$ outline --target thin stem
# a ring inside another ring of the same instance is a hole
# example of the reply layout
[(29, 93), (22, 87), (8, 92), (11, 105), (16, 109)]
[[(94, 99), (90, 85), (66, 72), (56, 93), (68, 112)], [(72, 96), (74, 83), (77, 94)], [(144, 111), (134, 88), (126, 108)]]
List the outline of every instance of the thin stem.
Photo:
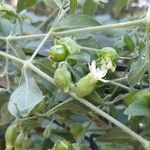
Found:
[(6, 37), (4, 37), (0, 36), (0, 40), (1, 40), (5, 41), (6, 39)]
[[(10, 90), (10, 83), (8, 71), (8, 66), (9, 58), (7, 56), (6, 60), (5, 71), (6, 76), (7, 88), (9, 92)], [(9, 45), (8, 44), (9, 42), (7, 38), (6, 43), (6, 52), (8, 55), (9, 51)]]
[(58, 111), (59, 109), (60, 108), (64, 105), (69, 103), (69, 102), (73, 101), (73, 98), (70, 98), (65, 101), (57, 105), (51, 109), (47, 112), (43, 114), (39, 114), (39, 113), (35, 115), (43, 117), (45, 116), (49, 117)]
[(48, 75), (46, 74), (42, 71), (36, 67), (31, 63), (29, 63), (28, 66), (30, 69), (33, 69), (31, 70), (35, 72), (50, 82), (55, 85), (55, 83), (53, 79), (54, 78), (52, 78)]
[(132, 21), (130, 21), (122, 23), (113, 24), (105, 25), (90, 27), (82, 28), (78, 29), (74, 29), (66, 31), (59, 32), (55, 32), (52, 34), (56, 36), (65, 35), (74, 34), (79, 33), (90, 32), (105, 31), (109, 29), (113, 29), (126, 28), (133, 26), (137, 26), (141, 25), (146, 24), (146, 19), (144, 19), (146, 18)]
[[(118, 29), (125, 28), (133, 26), (143, 25), (147, 23), (146, 22), (145, 18), (143, 19), (142, 19), (131, 21), (115, 24), (104, 25), (91, 27), (82, 28), (74, 29), (66, 31), (58, 32), (60, 31), (56, 32), (53, 32), (52, 35), (56, 36), (63, 35), (67, 35), (69, 34), (81, 32), (81, 33), (86, 32), (90, 32), (105, 31), (109, 29)], [(9, 40), (25, 39), (26, 38), (42, 38), (46, 36), (47, 36), (48, 33), (44, 34), (35, 34), (31, 35), (15, 36), (9, 36)], [(6, 37), (4, 37), (0, 36), (0, 40), (6, 40)], [(83, 47), (82, 48), (86, 50), (88, 48)], [(93, 47), (92, 49), (94, 50)]]
[[(9, 42), (11, 40), (16, 40), (27, 39), (31, 38), (34, 39), (35, 38), (36, 39), (45, 37), (47, 34), (32, 34), (34, 35), (29, 35), (15, 36), (9, 36), (8, 38)], [(0, 39), (1, 39), (1, 38), (0, 37)]]
[(94, 112), (100, 115), (108, 120), (115, 125), (120, 128), (125, 132), (130, 135), (135, 139), (141, 143), (144, 147), (148, 147), (150, 143), (148, 142), (150, 141), (145, 140), (145, 139), (134, 132), (123, 124), (118, 121), (106, 113), (100, 109), (96, 107), (92, 104), (86, 100), (82, 98), (77, 97), (76, 94), (72, 93), (74, 92), (69, 92), (70, 95), (84, 105), (89, 108)]
[(130, 87), (128, 87), (124, 85), (110, 80), (111, 81), (106, 82), (109, 84), (111, 84), (122, 88), (128, 91), (130, 90)]
[(19, 63), (24, 64), (26, 62), (23, 60), (18, 58), (4, 52), (0, 51), (0, 55), (6, 58), (8, 58), (13, 60)]
[(145, 52), (146, 62), (148, 62), (149, 64), (150, 60), (150, 53), (149, 42), (149, 38), (150, 34), (149, 33), (150, 29), (149, 25), (150, 24), (146, 25), (146, 47)]
[(83, 50), (91, 52), (97, 52), (99, 49), (92, 48), (88, 47), (80, 46), (80, 49)]

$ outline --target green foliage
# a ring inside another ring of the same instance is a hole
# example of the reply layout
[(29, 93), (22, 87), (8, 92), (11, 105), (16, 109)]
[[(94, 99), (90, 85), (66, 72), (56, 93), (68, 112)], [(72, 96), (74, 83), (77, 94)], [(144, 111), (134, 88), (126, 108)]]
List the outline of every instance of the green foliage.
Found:
[[(109, 0), (86, 0), (82, 1), (78, 0), (18, 0), (16, 8), (0, 0), (0, 137), (0, 149), (13, 150), (45, 150), (49, 149), (58, 150), (86, 150), (90, 149), (113, 150), (117, 149), (124, 150), (133, 150), (137, 149), (142, 150), (149, 149), (149, 142), (150, 136), (149, 132), (150, 104), (150, 63), (149, 24), (143, 19), (137, 19), (145, 15), (145, 9), (136, 7), (136, 9), (129, 5), (129, 1), (125, 0), (107, 1)], [(125, 9), (128, 2), (129, 10)]]
[(29, 1), (31, 0), (25, 0), (27, 1), (22, 0), (18, 0), (17, 5), (17, 12), (21, 12), (21, 11), (30, 7), (36, 4), (37, 1), (35, 0)]

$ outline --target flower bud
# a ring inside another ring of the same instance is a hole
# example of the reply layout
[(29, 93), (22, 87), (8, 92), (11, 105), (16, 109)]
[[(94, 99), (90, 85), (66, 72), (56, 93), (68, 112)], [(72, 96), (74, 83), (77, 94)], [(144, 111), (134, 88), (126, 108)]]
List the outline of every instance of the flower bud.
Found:
[(43, 137), (46, 139), (50, 137), (50, 129), (49, 128), (45, 128), (44, 132), (43, 133)]
[(24, 135), (22, 131), (17, 137), (15, 143), (15, 150), (20, 150), (22, 148), (22, 144), (24, 141)]
[(65, 91), (63, 92), (68, 92), (71, 84), (71, 76), (70, 72), (66, 69), (62, 68), (58, 68), (55, 72), (54, 76), (54, 80), (59, 89)]
[(76, 96), (83, 97), (84, 97), (88, 95), (95, 89), (97, 81), (99, 81), (90, 73), (88, 74), (79, 80), (75, 85), (75, 93), (78, 95)]
[(66, 37), (59, 40), (54, 41), (56, 42), (54, 43), (59, 44), (65, 45), (65, 46), (70, 54), (79, 53), (80, 53), (80, 47), (79, 46), (75, 41), (68, 37)]
[(103, 48), (97, 52), (97, 54), (100, 59), (101, 68), (104, 68), (109, 70), (109, 69), (113, 71), (114, 73), (116, 66), (116, 64), (118, 59), (118, 55), (115, 49), (110, 47), (106, 47), (104, 48)]
[(12, 150), (14, 146), (15, 141), (17, 136), (17, 129), (16, 125), (13, 124), (9, 126), (6, 131), (5, 135), (6, 149), (7, 150)]

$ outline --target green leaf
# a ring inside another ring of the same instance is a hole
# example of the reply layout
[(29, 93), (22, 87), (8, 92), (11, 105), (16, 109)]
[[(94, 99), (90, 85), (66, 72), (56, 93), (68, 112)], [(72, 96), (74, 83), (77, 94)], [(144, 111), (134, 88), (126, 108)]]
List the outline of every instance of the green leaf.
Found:
[(30, 7), (36, 4), (37, 0), (18, 0), (17, 7), (17, 12), (21, 12), (21, 11)]
[(2, 4), (0, 1), (0, 12), (4, 14), (1, 16), (3, 16), (8, 19), (10, 19), (14, 17), (17, 17), (18, 16), (14, 8), (11, 6), (7, 4), (2, 2)]
[(35, 81), (35, 80), (32, 75), (28, 72), (26, 72), (25, 74), (24, 72), (24, 77), (22, 82), (18, 88), (11, 94), (8, 105), (8, 108), (10, 112), (13, 116), (17, 116), (22, 115), (20, 116), (25, 117), (29, 115), (29, 114), (35, 106), (43, 100), (43, 98), (44, 98), (42, 93), (38, 87)]
[(131, 136), (130, 136), (120, 129), (116, 128), (114, 128), (108, 132), (100, 137), (101, 138), (97, 138), (97, 141), (106, 142), (122, 143), (124, 143), (124, 141), (129, 142), (133, 139), (131, 139)]
[(130, 86), (133, 86), (137, 84), (142, 78), (145, 72), (146, 67), (145, 69), (145, 67), (146, 65), (144, 61), (145, 60), (139, 59), (137, 61), (132, 63), (128, 76), (128, 82)]
[(129, 105), (129, 107), (125, 110), (124, 114), (128, 115), (137, 116), (145, 116), (150, 117), (150, 96), (149, 99), (145, 99), (141, 100), (142, 99), (137, 100)]
[(13, 117), (12, 116), (9, 112), (7, 108), (8, 106), (6, 102), (1, 108), (0, 111), (0, 126), (4, 125), (12, 121)]
[(81, 136), (81, 135), (84, 129), (81, 123), (73, 123), (70, 128), (70, 132), (76, 140), (77, 139)]
[(129, 36), (131, 35), (125, 34), (124, 37), (124, 41), (128, 50), (133, 51), (135, 47), (135, 43), (134, 40)]
[(0, 17), (0, 36), (8, 36), (12, 30), (13, 28), (13, 26), (11, 22), (5, 19)]
[(57, 28), (79, 28), (83, 27), (96, 26), (100, 25), (100, 23), (98, 22), (93, 18), (89, 16), (83, 15), (71, 15), (67, 16), (66, 18), (64, 18), (61, 20), (60, 21), (57, 26)]
[(70, 8), (71, 14), (74, 14), (78, 6), (78, 1), (76, 0), (70, 0)]
[(89, 54), (85, 52), (81, 52), (83, 53), (78, 53), (70, 54), (67, 58), (67, 60), (77, 60), (77, 61), (89, 63), (91, 60), (91, 58)]
[(94, 15), (97, 9), (97, 3), (96, 3), (92, 0), (85, 0), (83, 8), (83, 14), (91, 16), (95, 16)]
[(115, 16), (119, 16), (121, 11), (122, 10), (125, 5), (126, 7), (126, 5), (128, 1), (129, 0), (117, 0), (115, 4), (114, 10)]

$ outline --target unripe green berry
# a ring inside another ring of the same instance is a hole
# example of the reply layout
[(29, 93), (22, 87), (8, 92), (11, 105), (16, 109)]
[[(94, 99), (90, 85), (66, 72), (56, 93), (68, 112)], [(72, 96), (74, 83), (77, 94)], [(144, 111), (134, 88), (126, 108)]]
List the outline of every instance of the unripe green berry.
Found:
[(56, 45), (52, 47), (51, 48), (48, 52), (48, 53), (50, 56), (50, 57), (53, 61), (60, 62), (65, 60), (68, 55), (68, 52), (66, 48), (62, 45)]

